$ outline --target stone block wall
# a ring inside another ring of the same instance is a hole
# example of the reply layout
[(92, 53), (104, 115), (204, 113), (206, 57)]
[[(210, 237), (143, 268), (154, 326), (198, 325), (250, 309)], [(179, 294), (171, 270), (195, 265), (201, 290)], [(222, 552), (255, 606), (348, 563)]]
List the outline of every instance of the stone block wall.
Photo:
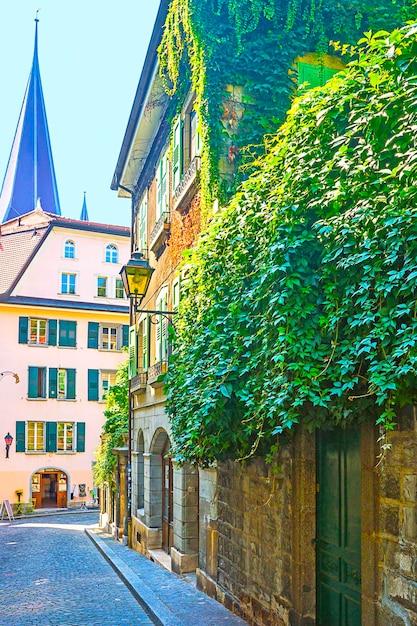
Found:
[(282, 450), (275, 464), (267, 466), (263, 459), (257, 459), (245, 466), (229, 461), (218, 464), (218, 562), (217, 581), (219, 586), (239, 602), (241, 615), (253, 626), (263, 625), (288, 626), (290, 622), (292, 564), (291, 560), (292, 540), (292, 446)]
[(377, 588), (378, 600), (377, 607), (377, 625), (406, 626), (417, 626), (417, 435), (416, 408), (410, 408), (405, 410), (398, 421), (398, 425), (394, 432), (389, 435), (388, 441), (391, 447), (387, 452), (384, 459), (376, 469), (379, 481), (377, 542), (378, 548), (378, 583)]

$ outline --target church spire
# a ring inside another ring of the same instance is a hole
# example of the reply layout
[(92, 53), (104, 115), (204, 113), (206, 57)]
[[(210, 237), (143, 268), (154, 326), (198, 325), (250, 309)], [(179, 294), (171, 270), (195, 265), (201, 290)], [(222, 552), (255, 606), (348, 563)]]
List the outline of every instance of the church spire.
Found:
[(86, 200), (86, 192), (84, 192), (84, 197), (82, 209), (80, 219), (82, 221), (89, 221), (88, 213), (87, 209)]
[(0, 222), (4, 222), (28, 213), (34, 210), (40, 200), (43, 210), (50, 213), (61, 215), (59, 200), (44, 101), (38, 59), (38, 18), (35, 17), (35, 40), (32, 66), (6, 171), (0, 196)]

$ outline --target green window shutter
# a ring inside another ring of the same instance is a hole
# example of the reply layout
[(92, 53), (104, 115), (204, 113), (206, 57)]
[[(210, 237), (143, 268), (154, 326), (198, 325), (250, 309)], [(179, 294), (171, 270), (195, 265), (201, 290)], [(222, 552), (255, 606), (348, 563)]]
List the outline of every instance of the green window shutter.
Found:
[(147, 372), (149, 365), (149, 325), (150, 319), (148, 315), (142, 323), (142, 366), (143, 372)]
[(68, 369), (67, 370), (67, 399), (75, 399), (76, 397), (76, 370), (72, 368)]
[(29, 366), (28, 371), (28, 398), (38, 398), (38, 368), (36, 367)]
[(335, 74), (341, 70), (339, 70), (321, 65), (315, 65), (299, 62), (298, 65), (298, 86), (304, 83), (308, 83), (308, 88), (313, 88), (318, 86), (322, 86)]
[(99, 329), (99, 323), (95, 322), (89, 322), (88, 325), (88, 348), (98, 349)]
[(23, 421), (16, 421), (16, 452), (25, 452), (25, 422)]
[(129, 326), (127, 325), (123, 325), (122, 328), (122, 347), (128, 347), (129, 345)]
[(57, 448), (57, 426), (56, 422), (46, 422), (46, 452), (56, 452)]
[(178, 117), (174, 125), (173, 134), (173, 164), (172, 177), (173, 175), (172, 186), (174, 192), (181, 180), (182, 175), (183, 161), (183, 128), (182, 121), (180, 117)]
[(55, 346), (56, 346), (57, 342), (57, 320), (53, 319), (52, 319), (48, 321), (48, 345)]
[(19, 343), (26, 344), (28, 343), (28, 317), (19, 317)]
[(77, 446), (76, 451), (79, 452), (85, 452), (85, 422), (77, 422)]
[(49, 368), (49, 398), (57, 398), (57, 387), (58, 373), (58, 369), (56, 368)]
[(76, 347), (76, 322), (72, 321), (60, 320), (59, 325), (59, 346), (64, 347)]
[(129, 379), (133, 378), (137, 373), (137, 339), (136, 328), (134, 325), (129, 328), (129, 366), (128, 364)]
[(88, 401), (99, 401), (99, 370), (89, 369), (88, 372)]

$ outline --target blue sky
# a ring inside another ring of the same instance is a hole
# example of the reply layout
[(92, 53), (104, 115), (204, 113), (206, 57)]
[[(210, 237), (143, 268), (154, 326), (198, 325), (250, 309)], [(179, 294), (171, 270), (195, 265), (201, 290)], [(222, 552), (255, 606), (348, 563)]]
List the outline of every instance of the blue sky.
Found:
[(109, 190), (160, 0), (70, 0), (14, 0), (2, 3), (0, 19), (0, 79), (2, 85), (0, 103), (0, 185), (2, 184), (32, 63), (36, 12), (39, 8), (38, 50), (41, 75), (62, 214), (66, 217), (79, 219), (85, 190), (87, 194), (87, 207), (91, 221), (124, 225), (130, 225), (130, 200), (117, 198), (117, 192)]

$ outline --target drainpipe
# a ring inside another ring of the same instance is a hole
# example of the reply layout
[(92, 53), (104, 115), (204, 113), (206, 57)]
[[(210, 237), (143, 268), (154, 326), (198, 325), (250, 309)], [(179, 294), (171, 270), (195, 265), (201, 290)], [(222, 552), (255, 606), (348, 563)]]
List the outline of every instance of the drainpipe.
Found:
[[(131, 467), (132, 449), (133, 419), (132, 395), (129, 381), (129, 405), (128, 424), (128, 455), (125, 473), (125, 496), (126, 500), (123, 531), (124, 536), (127, 540), (128, 545), (130, 548), (132, 544), (130, 528), (131, 530)], [(134, 249), (133, 235), (134, 229), (134, 191), (119, 184), (118, 187), (131, 195), (131, 235), (130, 239), (131, 245), (131, 255)], [(135, 316), (132, 305), (130, 300), (130, 323), (130, 327), (135, 321)]]

